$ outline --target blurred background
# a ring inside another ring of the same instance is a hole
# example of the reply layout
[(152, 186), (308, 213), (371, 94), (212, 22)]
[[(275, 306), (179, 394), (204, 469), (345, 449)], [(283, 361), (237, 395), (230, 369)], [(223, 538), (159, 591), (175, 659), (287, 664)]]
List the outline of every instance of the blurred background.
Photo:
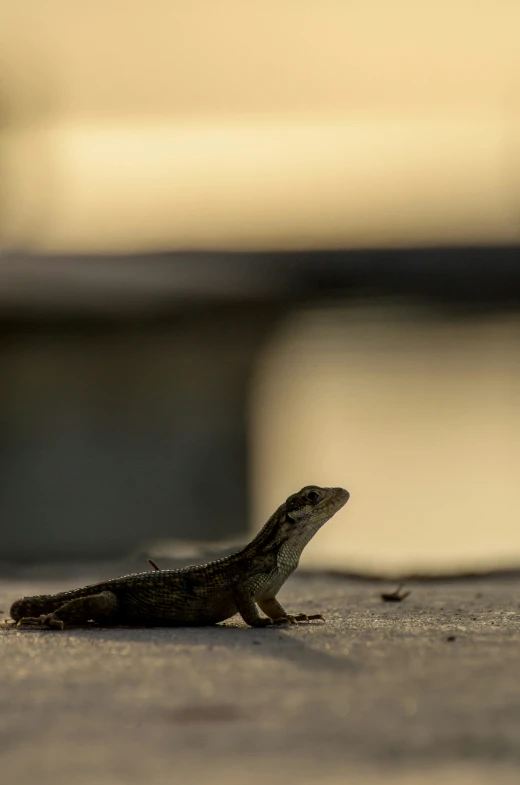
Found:
[(3, 564), (118, 557), (151, 542), (246, 540), (290, 493), (309, 483), (347, 486), (352, 500), (320, 533), (304, 555), (303, 564), (379, 575), (438, 573), (517, 567), (520, 563), (518, 472), (520, 453), (520, 46), (520, 5), (504, 0), (427, 3), (360, 1), (171, 2), (21, 0), (0, 3), (0, 527)]

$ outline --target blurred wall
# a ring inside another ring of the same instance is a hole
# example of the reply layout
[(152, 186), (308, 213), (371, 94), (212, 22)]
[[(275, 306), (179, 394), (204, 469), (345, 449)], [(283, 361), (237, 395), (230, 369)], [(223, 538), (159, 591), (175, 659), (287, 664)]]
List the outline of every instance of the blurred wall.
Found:
[(510, 313), (418, 308), (408, 303), (387, 304), (370, 301), (301, 310), (291, 316), (266, 347), (256, 369), (251, 398), (253, 516), (258, 527), (284, 496), (307, 484), (342, 485), (351, 491), (350, 503), (322, 529), (302, 556), (302, 564), (386, 574), (517, 567), (520, 562), (518, 471), (520, 463), (520, 315)]
[[(442, 298), (438, 280), (426, 275), (423, 288), (437, 296), (422, 301), (337, 289), (336, 296), (285, 299), (271, 304), (192, 305), (160, 320), (129, 319), (4, 323), (0, 332), (0, 535), (5, 545), (0, 561), (116, 557), (149, 540), (247, 537), (249, 528), (257, 529), (288, 495), (307, 483), (345, 485), (353, 494), (347, 507), (322, 529), (302, 558), (304, 565), (388, 574), (453, 571), (515, 566), (520, 563), (517, 488), (520, 435), (520, 319), (518, 309), (499, 303), (449, 301), (449, 278)], [(512, 279), (502, 275), (502, 289)]]
[[(246, 390), (250, 395), (256, 525), (289, 493), (306, 482), (345, 483), (353, 493), (349, 507), (322, 532), (306, 558), (392, 569), (518, 559), (513, 521), (516, 450), (516, 320), (506, 316), (465, 323), (406, 310), (298, 310), (302, 290), (317, 303), (326, 256), (306, 262), (295, 256), (283, 281), (245, 255), (235, 265), (236, 276), (213, 276), (217, 261), (208, 257), (203, 273), (187, 274), (193, 259), (150, 261), (150, 251), (371, 248), (515, 244), (520, 240), (520, 5), (504, 0), (419, 3), (376, 0), (239, 3), (97, 0), (85, 5), (63, 0), (0, 2), (0, 309), (14, 321), (0, 329), (0, 520), (13, 556), (106, 555), (143, 538), (143, 521), (154, 520), (154, 536), (171, 533), (198, 536), (233, 533), (246, 525)], [(257, 350), (272, 324), (270, 314), (230, 313), (207, 317), (193, 306), (199, 294), (228, 303), (271, 294), (284, 286), (286, 326), (267, 348), (250, 383)], [(121, 319), (117, 327), (49, 329), (45, 319), (76, 310)], [(415, 267), (423, 275), (424, 256), (416, 255), (406, 273), (383, 261), (375, 278), (392, 275), (404, 292)], [(174, 311), (178, 315), (155, 332), (131, 325), (133, 317)], [(348, 287), (369, 257), (356, 259), (342, 280)], [(478, 287), (471, 272), (462, 271), (463, 288)], [(507, 296), (511, 278), (507, 270), (499, 282)], [(43, 313), (30, 330), (20, 323)]]
[(185, 314), (162, 324), (118, 322), (105, 324), (13, 325), (0, 328), (0, 536), (4, 545), (0, 561), (23, 560), (110, 558), (123, 555), (148, 539), (160, 537), (208, 539), (244, 534), (248, 526), (246, 392), (254, 352), (266, 329), (265, 321), (253, 310), (231, 309)]

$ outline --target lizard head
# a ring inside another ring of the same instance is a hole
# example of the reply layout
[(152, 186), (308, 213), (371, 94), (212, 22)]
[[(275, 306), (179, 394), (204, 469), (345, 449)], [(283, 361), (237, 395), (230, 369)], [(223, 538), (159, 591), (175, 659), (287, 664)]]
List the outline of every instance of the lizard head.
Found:
[(311, 485), (303, 488), (298, 492), (288, 497), (285, 503), (286, 520), (293, 526), (298, 525), (311, 525), (318, 529), (346, 504), (350, 496), (349, 492), (342, 488), (336, 487), (325, 488)]
[(350, 495), (345, 489), (336, 487), (321, 487), (312, 485), (306, 486), (291, 496), (278, 508), (255, 538), (246, 549), (247, 553), (256, 557), (259, 553), (279, 553), (283, 550), (292, 570), (297, 566), (300, 555), (304, 548), (321, 526), (346, 504)]
[(287, 542), (301, 553), (305, 546), (319, 529), (339, 510), (346, 504), (350, 495), (345, 489), (337, 487), (322, 487), (311, 485), (303, 488), (298, 492), (290, 496), (280, 509), (279, 524), (279, 539)]

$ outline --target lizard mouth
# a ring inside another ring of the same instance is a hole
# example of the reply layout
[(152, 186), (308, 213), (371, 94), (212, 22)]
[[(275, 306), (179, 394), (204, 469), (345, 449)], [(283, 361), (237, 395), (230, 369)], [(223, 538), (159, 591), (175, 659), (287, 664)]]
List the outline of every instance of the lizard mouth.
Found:
[(346, 504), (350, 497), (350, 493), (346, 490), (338, 487), (338, 488), (333, 489), (336, 491), (336, 495), (339, 501), (343, 501), (343, 504)]

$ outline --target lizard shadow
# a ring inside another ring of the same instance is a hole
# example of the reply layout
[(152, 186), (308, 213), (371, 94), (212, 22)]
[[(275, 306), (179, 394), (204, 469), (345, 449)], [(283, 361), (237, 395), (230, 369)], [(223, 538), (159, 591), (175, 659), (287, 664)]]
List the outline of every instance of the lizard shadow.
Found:
[[(305, 633), (304, 628), (273, 628), (253, 629), (231, 624), (219, 624), (214, 626), (198, 627), (101, 627), (92, 625), (90, 628), (69, 626), (64, 632), (50, 631), (43, 634), (63, 635), (72, 634), (102, 643), (113, 644), (119, 642), (126, 643), (164, 645), (173, 644), (178, 646), (205, 649), (210, 652), (214, 649), (226, 649), (252, 655), (261, 656), (277, 659), (285, 659), (305, 670), (315, 671), (356, 672), (361, 668), (360, 664), (354, 661), (349, 654), (330, 652), (308, 644), (310, 638)], [(313, 630), (312, 640), (320, 642), (323, 647), (329, 645), (329, 634), (326, 640), (320, 635), (317, 630)], [(303, 631), (303, 637), (298, 636)]]

